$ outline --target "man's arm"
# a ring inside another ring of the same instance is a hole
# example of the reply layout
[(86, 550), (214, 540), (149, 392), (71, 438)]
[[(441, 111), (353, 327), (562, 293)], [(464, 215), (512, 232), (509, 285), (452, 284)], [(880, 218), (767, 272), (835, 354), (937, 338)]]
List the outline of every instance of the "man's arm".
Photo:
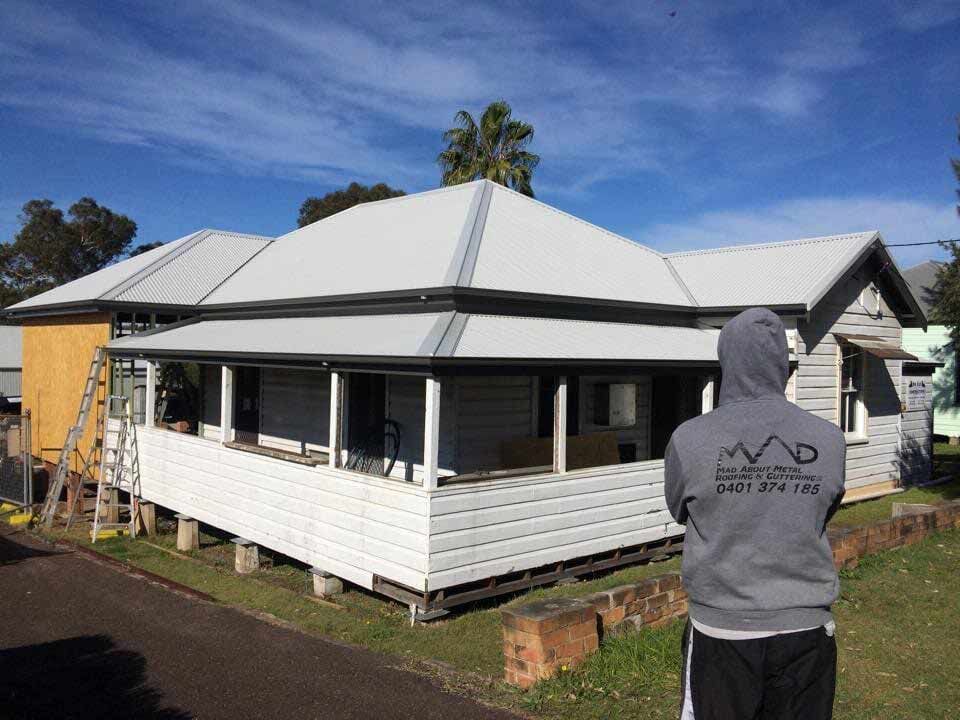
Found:
[(685, 524), (688, 516), (686, 505), (685, 488), (685, 478), (679, 455), (674, 445), (674, 440), (672, 436), (665, 451), (665, 466), (664, 474), (665, 478), (664, 491), (668, 509), (677, 523)]

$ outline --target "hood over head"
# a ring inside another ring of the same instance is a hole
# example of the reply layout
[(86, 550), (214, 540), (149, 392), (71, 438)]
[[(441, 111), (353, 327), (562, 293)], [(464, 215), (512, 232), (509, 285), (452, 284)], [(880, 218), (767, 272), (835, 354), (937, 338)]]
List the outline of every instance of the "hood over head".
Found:
[(789, 354), (784, 327), (779, 317), (769, 309), (757, 307), (744, 311), (726, 323), (721, 331), (718, 342), (718, 354), (722, 372), (722, 378), (719, 403), (723, 404), (776, 396), (783, 398), (789, 373)]

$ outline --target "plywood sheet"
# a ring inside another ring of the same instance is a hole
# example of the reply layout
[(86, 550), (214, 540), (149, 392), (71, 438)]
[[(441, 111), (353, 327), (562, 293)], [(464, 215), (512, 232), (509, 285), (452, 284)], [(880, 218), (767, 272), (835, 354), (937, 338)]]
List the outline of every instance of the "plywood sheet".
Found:
[[(23, 332), (23, 408), (31, 410), (33, 455), (50, 462), (56, 462), (69, 428), (75, 422), (86, 378), (95, 348), (108, 342), (110, 330), (110, 313), (96, 313), (39, 318), (25, 321)], [(80, 448), (84, 454), (95, 430), (96, 414), (92, 409)], [(104, 370), (98, 390), (97, 402), (102, 402), (106, 393), (106, 371)], [(77, 470), (78, 457), (74, 456), (72, 469)]]

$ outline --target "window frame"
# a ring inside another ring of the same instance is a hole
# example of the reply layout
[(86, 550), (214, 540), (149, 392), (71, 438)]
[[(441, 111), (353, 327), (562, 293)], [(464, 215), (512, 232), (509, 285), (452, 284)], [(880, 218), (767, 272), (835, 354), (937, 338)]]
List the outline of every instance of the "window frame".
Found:
[[(866, 441), (868, 437), (868, 414), (865, 400), (867, 389), (868, 366), (867, 353), (857, 346), (850, 343), (839, 342), (837, 348), (837, 424), (843, 432), (848, 441)], [(856, 390), (854, 426), (852, 430), (845, 428), (844, 396), (846, 395), (843, 385), (845, 361), (852, 358), (859, 364), (859, 386)]]

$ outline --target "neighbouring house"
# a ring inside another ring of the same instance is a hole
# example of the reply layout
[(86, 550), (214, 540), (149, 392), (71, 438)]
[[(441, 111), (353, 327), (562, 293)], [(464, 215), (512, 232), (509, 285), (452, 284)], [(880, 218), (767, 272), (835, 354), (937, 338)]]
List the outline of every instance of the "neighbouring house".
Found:
[[(950, 335), (949, 329), (942, 325), (931, 324), (924, 328), (905, 328), (903, 335), (903, 345), (906, 350), (920, 357), (929, 358), (942, 363), (933, 376), (933, 396), (934, 434), (948, 437), (953, 444), (960, 443), (960, 384), (958, 380), (958, 364), (957, 349)], [(930, 315), (934, 301), (933, 294), (941, 262), (930, 260), (911, 267), (903, 272), (903, 276), (926, 315)]]
[(19, 412), (22, 392), (22, 328), (15, 325), (0, 325), (0, 413)]
[[(925, 326), (926, 320), (877, 232), (664, 255), (486, 180), (438, 190), (357, 206), (272, 241), (209, 292), (181, 298), (175, 282), (167, 294), (187, 319), (111, 340), (106, 347), (120, 369), (116, 387), (130, 387), (124, 374), (141, 362), (145, 369), (144, 417), (137, 431), (142, 497), (299, 560), (319, 569), (410, 604), (417, 613), (432, 613), (470, 600), (655, 556), (683, 532), (666, 511), (662, 492), (664, 448), (677, 424), (714, 406), (720, 380), (715, 341), (725, 320), (746, 307), (767, 306), (784, 318), (792, 353), (787, 398), (842, 427), (848, 438), (847, 485), (850, 499), (886, 493), (930, 478), (930, 398), (919, 390), (935, 368), (901, 349), (902, 328)], [(212, 286), (200, 267), (191, 282)]]
[[(69, 427), (76, 423), (79, 403), (95, 349), (108, 343), (111, 339), (176, 321), (194, 312), (195, 304), (270, 242), (270, 238), (213, 230), (202, 230), (111, 266), (5, 309), (7, 316), (22, 326), (15, 329), (22, 334), (23, 393), (22, 408), (31, 411), (33, 456), (49, 464), (56, 463)], [(145, 371), (141, 363), (117, 359), (104, 368), (98, 399), (102, 404), (109, 374), (113, 391), (130, 396), (141, 413)], [(97, 413), (89, 414), (86, 439), (93, 437)], [(71, 468), (76, 471), (83, 462), (75, 452)], [(77, 449), (85, 454), (86, 444)]]

